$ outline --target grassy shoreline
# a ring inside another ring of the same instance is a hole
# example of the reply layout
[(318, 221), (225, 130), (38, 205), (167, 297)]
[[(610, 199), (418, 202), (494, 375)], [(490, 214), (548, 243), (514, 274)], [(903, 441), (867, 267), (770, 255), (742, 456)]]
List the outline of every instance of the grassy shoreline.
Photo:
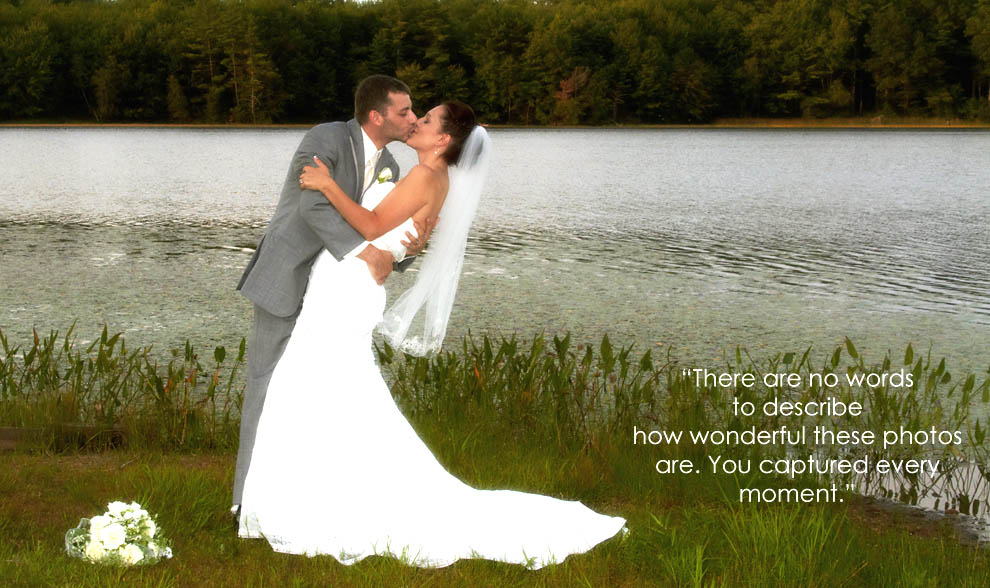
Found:
[[(520, 489), (581, 501), (599, 511), (628, 518), (631, 535), (537, 572), (487, 561), (465, 561), (440, 570), (421, 570), (381, 557), (348, 568), (327, 557), (312, 559), (275, 554), (265, 543), (237, 540), (228, 513), (237, 435), (236, 409), (241, 391), (228, 385), (243, 363), (243, 346), (236, 355), (217, 348), (209, 359), (188, 344), (164, 367), (106, 331), (85, 349), (75, 349), (70, 333), (38, 338), (20, 348), (0, 336), (0, 425), (38, 423), (45, 434), (17, 450), (0, 454), (0, 574), (10, 586), (65, 585), (205, 586), (248, 585), (639, 586), (926, 586), (950, 576), (961, 586), (990, 582), (990, 553), (960, 544), (951, 516), (937, 521), (912, 517), (840, 490), (838, 502), (757, 504), (739, 502), (739, 489), (816, 488), (825, 483), (809, 476), (733, 475), (701, 468), (696, 475), (659, 475), (653, 462), (663, 459), (690, 459), (702, 464), (709, 448), (683, 444), (651, 446), (633, 443), (633, 427), (670, 430), (735, 429), (810, 426), (813, 420), (738, 418), (729, 412), (732, 397), (757, 402), (785, 393), (793, 399), (834, 398), (869, 401), (873, 414), (855, 422), (856, 429), (883, 429), (902, 422), (919, 431), (931, 426), (962, 427), (973, 440), (971, 459), (986, 457), (967, 409), (990, 390), (972, 376), (953, 378), (938, 358), (916, 356), (909, 346), (904, 357), (868, 364), (849, 340), (819, 362), (807, 351), (754, 360), (740, 350), (725, 360), (727, 373), (878, 373), (904, 367), (917, 377), (912, 389), (892, 390), (886, 387), (782, 390), (759, 385), (732, 390), (695, 383), (675, 360), (614, 345), (605, 337), (597, 346), (571, 345), (570, 338), (465, 338), (434, 358), (412, 358), (383, 346), (377, 356), (401, 410), (448, 471), (475, 487)], [(158, 515), (175, 548), (176, 560), (138, 570), (101, 569), (64, 557), (60, 537), (79, 520), (117, 499), (136, 500)], [(82, 443), (48, 420), (120, 427), (126, 433), (124, 449), (109, 450), (97, 437)], [(740, 459), (781, 458), (781, 447), (726, 447), (723, 456)], [(909, 457), (921, 448), (897, 446), (882, 453)], [(948, 460), (949, 448), (925, 448)]]

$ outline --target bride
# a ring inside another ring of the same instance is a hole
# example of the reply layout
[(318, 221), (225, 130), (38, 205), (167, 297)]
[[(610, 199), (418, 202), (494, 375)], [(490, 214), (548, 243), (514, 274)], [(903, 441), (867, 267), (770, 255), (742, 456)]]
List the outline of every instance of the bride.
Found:
[[(265, 537), (276, 551), (311, 555), (329, 554), (348, 566), (370, 555), (390, 555), (421, 567), (442, 567), (462, 558), (484, 558), (540, 568), (586, 550), (624, 530), (625, 519), (598, 514), (578, 502), (515, 491), (474, 489), (447, 472), (399, 411), (374, 361), (371, 336), (376, 324), (395, 346), (420, 356), (440, 349), (460, 273), (466, 240), (488, 168), (491, 141), (468, 106), (453, 100), (431, 109), (418, 123), (407, 144), (418, 152), (419, 163), (398, 184), (375, 183), (358, 206), (341, 191), (318, 160), (301, 175), (302, 187), (322, 191), (344, 218), (375, 246), (401, 251), (405, 231), (415, 233), (414, 222), (441, 214), (434, 241), (414, 285), (383, 315), (386, 291), (373, 280), (364, 262), (352, 256), (339, 262), (324, 250), (312, 269), (302, 308), (289, 342), (272, 375), (244, 488), (239, 524), (240, 537)], [(424, 314), (422, 330), (411, 335), (411, 324), (418, 314)]]

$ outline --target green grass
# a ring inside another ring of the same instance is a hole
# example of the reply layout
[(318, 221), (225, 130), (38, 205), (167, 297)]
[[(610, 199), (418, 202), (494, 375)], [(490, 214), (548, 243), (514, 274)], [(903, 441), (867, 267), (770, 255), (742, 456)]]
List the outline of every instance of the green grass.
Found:
[[(692, 478), (634, 486), (621, 478), (599, 481), (589, 487), (573, 467), (533, 468), (532, 464), (565, 465), (568, 457), (545, 451), (521, 452), (510, 459), (487, 451), (485, 443), (469, 457), (480, 467), (450, 469), (476, 486), (507, 486), (581, 499), (598, 510), (626, 515), (631, 532), (625, 540), (613, 539), (589, 551), (538, 571), (482, 560), (462, 561), (438, 570), (411, 568), (389, 558), (372, 557), (348, 568), (329, 557), (308, 558), (274, 553), (264, 541), (236, 539), (236, 528), (227, 513), (233, 464), (233, 455), (159, 455), (121, 451), (98, 454), (47, 456), (15, 454), (0, 455), (0, 537), (0, 574), (6, 586), (687, 586), (923, 586), (951, 577), (953, 586), (981, 586), (990, 580), (990, 559), (984, 551), (960, 545), (949, 526), (930, 523), (919, 529), (899, 522), (897, 515), (874, 516), (864, 525), (858, 504), (752, 506), (727, 501), (704, 486), (721, 483), (710, 478), (695, 483)], [(161, 529), (173, 542), (175, 558), (150, 567), (122, 570), (94, 566), (65, 556), (61, 536), (81, 518), (101, 512), (112, 499), (136, 500), (156, 514)], [(591, 459), (592, 466), (603, 468), (616, 460), (643, 465), (639, 456), (616, 456), (606, 460)]]
[[(739, 372), (878, 373), (904, 368), (916, 376), (912, 388), (800, 387), (794, 391), (760, 385), (733, 390), (697, 385), (674, 359), (614, 346), (606, 337), (598, 346), (572, 345), (569, 337), (518, 339), (469, 338), (432, 360), (401, 356), (384, 346), (378, 356), (400, 407), (447, 469), (474, 487), (520, 489), (581, 501), (599, 511), (627, 518), (631, 534), (539, 571), (474, 559), (437, 570), (420, 570), (388, 558), (371, 558), (348, 568), (327, 557), (310, 558), (276, 554), (262, 541), (239, 540), (229, 514), (243, 350), (232, 357), (219, 347), (205, 366), (190, 343), (163, 366), (147, 349), (133, 351), (105, 331), (89, 348), (77, 350), (70, 335), (41, 337), (20, 349), (0, 335), (0, 425), (32, 426), (42, 431), (37, 438), (0, 458), (0, 575), (5, 586), (870, 586), (986, 585), (990, 580), (990, 559), (984, 551), (961, 545), (949, 521), (919, 523), (895, 512), (871, 510), (866, 501), (842, 493), (843, 503), (743, 505), (737, 499), (740, 487), (810, 487), (821, 480), (757, 475), (659, 475), (652, 466), (659, 458), (702, 459), (706, 450), (688, 444), (657, 446), (632, 445), (632, 427), (674, 430), (823, 425), (849, 428), (850, 420), (788, 417), (739, 418), (729, 408), (732, 396), (758, 402), (777, 396), (806, 401), (830, 396), (863, 402), (873, 410), (854, 425), (879, 430), (898, 424), (958, 428), (966, 433), (967, 445), (953, 449), (982, 464), (986, 420), (972, 415), (968, 407), (986, 401), (988, 383), (971, 376), (953, 379), (943, 363), (907, 348), (903, 357), (868, 364), (849, 341), (813, 365), (812, 352), (784, 353), (756, 362), (737, 349), (718, 370)], [(64, 532), (117, 499), (137, 501), (157, 515), (161, 529), (172, 540), (176, 558), (151, 567), (124, 570), (100, 568), (66, 557), (62, 543)], [(123, 432), (123, 448), (107, 451), (99, 437), (79, 440), (64, 424), (116, 427)], [(722, 453), (748, 459), (781, 455), (780, 447), (736, 447)], [(896, 446), (889, 453), (947, 455), (946, 448)]]

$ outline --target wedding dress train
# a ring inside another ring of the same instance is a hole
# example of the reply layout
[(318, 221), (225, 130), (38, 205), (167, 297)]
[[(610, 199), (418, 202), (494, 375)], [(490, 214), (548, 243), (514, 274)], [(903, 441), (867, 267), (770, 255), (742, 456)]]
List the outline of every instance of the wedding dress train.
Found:
[[(371, 555), (391, 555), (421, 567), (443, 567), (463, 558), (482, 558), (526, 565), (535, 569), (585, 551), (624, 530), (625, 519), (598, 514), (582, 504), (519, 491), (474, 489), (447, 472), (399, 411), (374, 360), (371, 335), (385, 307), (385, 290), (374, 282), (364, 262), (354, 257), (338, 262), (324, 250), (313, 267), (302, 308), (290, 340), (271, 378), (244, 489), (238, 534), (243, 537), (265, 537), (276, 551), (311, 555), (328, 554), (349, 565)], [(370, 189), (363, 204), (370, 209), (392, 186), (388, 184)], [(409, 221), (385, 237), (393, 248), (412, 226)]]

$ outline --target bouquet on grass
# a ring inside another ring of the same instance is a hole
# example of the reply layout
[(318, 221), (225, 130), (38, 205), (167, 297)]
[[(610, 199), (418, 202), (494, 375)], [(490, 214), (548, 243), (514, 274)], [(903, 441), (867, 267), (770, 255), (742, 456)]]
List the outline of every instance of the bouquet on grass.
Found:
[(66, 550), (68, 554), (91, 562), (124, 566), (153, 564), (162, 559), (172, 558), (172, 553), (166, 542), (157, 533), (157, 526), (153, 518), (135, 502), (129, 504), (117, 501), (109, 503), (107, 512), (89, 519), (83, 518), (77, 527), (69, 530), (65, 537)]

